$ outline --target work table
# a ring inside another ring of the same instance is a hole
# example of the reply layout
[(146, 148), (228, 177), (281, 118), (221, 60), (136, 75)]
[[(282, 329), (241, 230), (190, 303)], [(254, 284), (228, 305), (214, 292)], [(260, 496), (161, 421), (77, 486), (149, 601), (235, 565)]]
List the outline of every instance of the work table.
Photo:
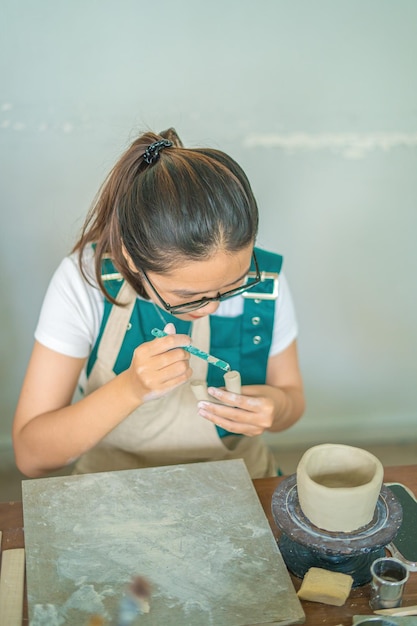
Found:
[[(306, 615), (305, 626), (321, 626), (325, 624), (351, 626), (353, 615), (371, 615), (372, 611), (369, 606), (369, 584), (352, 589), (348, 599), (344, 606), (337, 607), (316, 603), (303, 601), (302, 605)], [(2, 550), (24, 547), (23, 510), (22, 502), (5, 502), (0, 504), (0, 529), (2, 533)], [(274, 478), (255, 479), (253, 483), (274, 535), (278, 540), (279, 532), (272, 517), (271, 506), (272, 494), (280, 482), (285, 477), (272, 477)], [(384, 482), (401, 482), (417, 494), (417, 465), (385, 467)], [(417, 572), (411, 572), (410, 577), (406, 585), (403, 601), (403, 606), (417, 604)], [(27, 603), (25, 598), (24, 607), (24, 615), (22, 624), (28, 625), (27, 608)], [(301, 586), (301, 580), (291, 575), (296, 591)]]

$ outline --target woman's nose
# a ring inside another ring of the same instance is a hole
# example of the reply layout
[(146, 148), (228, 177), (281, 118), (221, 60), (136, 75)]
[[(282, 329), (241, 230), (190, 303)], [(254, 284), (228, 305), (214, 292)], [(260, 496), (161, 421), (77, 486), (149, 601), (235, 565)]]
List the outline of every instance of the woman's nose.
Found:
[(206, 315), (209, 315), (215, 312), (218, 308), (221, 302), (217, 301), (212, 301), (210, 302), (209, 302), (199, 309), (198, 315), (202, 317)]

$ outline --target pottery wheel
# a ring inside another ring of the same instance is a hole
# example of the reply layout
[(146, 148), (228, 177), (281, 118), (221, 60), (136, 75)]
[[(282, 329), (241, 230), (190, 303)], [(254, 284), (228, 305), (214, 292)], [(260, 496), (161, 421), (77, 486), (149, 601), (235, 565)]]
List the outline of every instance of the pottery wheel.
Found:
[(375, 510), (374, 516), (369, 524), (349, 533), (325, 531), (313, 525), (303, 513), (299, 504), (295, 473), (282, 481), (273, 493), (272, 502), (272, 512), (275, 522), (280, 530), (291, 540), (312, 550), (327, 554), (353, 555), (368, 550), (386, 546), (394, 537), (398, 531), (402, 521), (402, 507), (397, 499), (387, 486), (382, 486)]

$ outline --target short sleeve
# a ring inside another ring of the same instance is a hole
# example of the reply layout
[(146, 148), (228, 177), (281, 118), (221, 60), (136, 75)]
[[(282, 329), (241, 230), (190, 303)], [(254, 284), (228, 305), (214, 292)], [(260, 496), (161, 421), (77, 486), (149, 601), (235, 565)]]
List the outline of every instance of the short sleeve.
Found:
[(270, 352), (270, 357), (283, 351), (296, 339), (298, 332), (298, 326), (293, 299), (290, 290), (288, 282), (285, 275), (281, 272), (279, 279), (279, 290), (276, 305), (273, 334)]
[[(74, 254), (61, 261), (50, 282), (44, 299), (35, 333), (35, 339), (43, 345), (57, 352), (73, 357), (84, 358), (89, 355), (98, 335), (104, 309), (104, 296), (95, 282), (89, 283), (82, 274), (78, 262), (78, 256)], [(86, 251), (84, 260), (87, 270), (92, 268), (93, 256), (91, 249)]]

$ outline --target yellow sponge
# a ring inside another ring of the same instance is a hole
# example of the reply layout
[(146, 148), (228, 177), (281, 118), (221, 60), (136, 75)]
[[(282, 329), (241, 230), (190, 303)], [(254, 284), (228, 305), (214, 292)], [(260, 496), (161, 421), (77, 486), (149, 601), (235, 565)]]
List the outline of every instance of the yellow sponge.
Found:
[(342, 606), (348, 597), (352, 587), (353, 579), (350, 575), (336, 572), (333, 572), (320, 568), (313, 567), (309, 569), (304, 578), (301, 586), (297, 594), (300, 599), (337, 606)]

